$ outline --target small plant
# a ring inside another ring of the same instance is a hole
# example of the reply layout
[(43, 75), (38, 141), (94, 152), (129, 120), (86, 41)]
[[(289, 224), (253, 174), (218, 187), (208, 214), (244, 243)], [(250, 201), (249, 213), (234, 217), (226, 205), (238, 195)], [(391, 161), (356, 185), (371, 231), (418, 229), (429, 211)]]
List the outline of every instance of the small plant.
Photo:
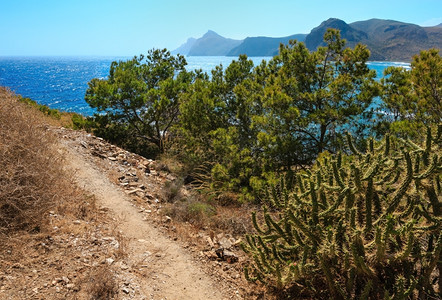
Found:
[(91, 131), (95, 126), (93, 118), (90, 117), (86, 118), (85, 117), (81, 115), (76, 113), (72, 113), (71, 116), (72, 128), (76, 130), (80, 130), (83, 129), (87, 131)]
[(29, 98), (25, 97), (20, 97), (18, 98), (20, 102), (25, 103), (30, 106), (36, 108), (44, 114), (52, 118), (59, 120), (61, 119), (61, 114), (59, 110), (50, 108), (46, 105), (39, 104), (35, 101)]
[(165, 198), (167, 202), (173, 202), (179, 198), (181, 193), (180, 191), (183, 185), (183, 180), (181, 179), (176, 179), (172, 181), (167, 181), (164, 185), (163, 191), (164, 195)]
[(188, 222), (196, 226), (204, 226), (212, 216), (214, 216), (217, 210), (211, 205), (193, 196), (189, 198), (183, 198), (181, 201), (177, 201), (166, 208), (165, 213), (174, 219), (183, 222)]
[(101, 267), (94, 272), (90, 276), (90, 284), (88, 290), (91, 300), (102, 300), (113, 299), (117, 295), (118, 291), (118, 286), (112, 273), (109, 269), (105, 267)]
[(246, 279), (253, 281), (258, 280), (281, 290), (286, 287), (290, 287), (300, 294), (319, 299), (435, 299), (441, 296), (441, 261), (442, 243), (441, 222), (442, 125), (438, 126), (437, 133), (428, 132), (426, 141), (421, 145), (408, 140), (396, 139), (386, 136), (382, 142), (369, 141), (366, 152), (362, 153), (354, 146), (351, 136), (346, 136), (351, 155), (336, 155), (322, 154), (311, 169), (282, 179), (280, 183), (272, 187), (267, 195), (273, 210), (264, 209), (264, 228), (257, 220), (256, 213), (251, 216), (257, 235), (247, 235), (247, 243), (243, 244), (244, 250), (255, 260), (245, 271)]

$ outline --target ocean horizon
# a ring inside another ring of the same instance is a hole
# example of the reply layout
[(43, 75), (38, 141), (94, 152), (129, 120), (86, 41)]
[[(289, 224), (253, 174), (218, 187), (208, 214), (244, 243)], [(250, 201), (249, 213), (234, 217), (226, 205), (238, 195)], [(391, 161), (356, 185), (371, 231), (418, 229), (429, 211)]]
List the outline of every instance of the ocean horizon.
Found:
[[(107, 78), (112, 61), (127, 60), (133, 58), (133, 56), (2, 56), (0, 60), (0, 85), (8, 88), (16, 94), (30, 98), (38, 103), (63, 111), (74, 112), (90, 117), (95, 111), (85, 102), (84, 98), (88, 82), (94, 78)], [(185, 69), (190, 70), (201, 69), (209, 74), (212, 69), (221, 64), (225, 68), (238, 57), (222, 56), (186, 56), (187, 65)], [(382, 78), (383, 70), (389, 66), (400, 66), (409, 68), (410, 64), (403, 62), (379, 62), (373, 61), (368, 63), (369, 68), (376, 70), (378, 79)], [(264, 60), (268, 60), (273, 57), (249, 57), (253, 62), (255, 66), (259, 64)]]

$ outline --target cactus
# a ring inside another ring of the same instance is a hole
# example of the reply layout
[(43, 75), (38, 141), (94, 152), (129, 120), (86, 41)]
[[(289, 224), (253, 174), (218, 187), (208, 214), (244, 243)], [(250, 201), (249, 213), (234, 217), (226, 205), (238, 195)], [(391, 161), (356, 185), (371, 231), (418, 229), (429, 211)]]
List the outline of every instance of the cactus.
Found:
[(428, 129), (426, 140), (420, 143), (387, 136), (381, 141), (369, 140), (366, 153), (357, 149), (351, 136), (347, 135), (348, 152), (333, 155), (325, 154), (307, 171), (302, 171), (290, 176), (292, 180), (284, 179), (276, 186), (270, 187), (269, 197), (271, 209), (264, 209), (264, 226), (259, 224), (254, 213), (252, 220), (258, 234), (248, 235), (242, 247), (254, 260), (246, 269), (246, 278), (263, 282), (281, 289), (285, 287), (299, 287), (304, 294), (307, 290), (311, 298), (358, 299), (434, 299), (441, 296), (442, 250), (441, 182), (442, 172), (442, 126), (438, 125), (437, 134)]

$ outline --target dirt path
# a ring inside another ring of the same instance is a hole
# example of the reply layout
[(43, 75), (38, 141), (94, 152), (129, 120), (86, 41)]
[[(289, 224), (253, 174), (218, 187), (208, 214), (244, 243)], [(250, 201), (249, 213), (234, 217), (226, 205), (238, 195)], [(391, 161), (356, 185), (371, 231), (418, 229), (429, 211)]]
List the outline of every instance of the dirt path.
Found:
[(149, 222), (144, 220), (136, 207), (132, 206), (125, 192), (109, 181), (107, 175), (74, 148), (65, 143), (64, 147), (66, 150), (67, 160), (75, 171), (77, 181), (80, 186), (90, 193), (95, 195), (99, 204), (110, 209), (110, 213), (119, 221), (118, 228), (127, 239), (127, 260), (128, 268), (138, 275), (141, 291), (147, 299), (229, 299), (230, 297), (223, 294), (216, 282), (201, 270), (188, 252), (182, 247), (165, 236)]

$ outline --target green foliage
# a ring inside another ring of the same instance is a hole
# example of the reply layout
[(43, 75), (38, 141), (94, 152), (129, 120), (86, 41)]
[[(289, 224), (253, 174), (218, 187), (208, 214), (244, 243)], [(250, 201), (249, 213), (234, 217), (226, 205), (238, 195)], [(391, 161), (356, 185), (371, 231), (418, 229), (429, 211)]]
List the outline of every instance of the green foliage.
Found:
[(262, 104), (263, 112), (255, 117), (255, 124), (261, 129), (258, 138), (268, 161), (276, 168), (282, 167), (289, 170), (292, 166), (308, 164), (323, 150), (335, 150), (338, 143), (340, 132), (343, 124), (353, 129), (364, 125), (359, 120), (378, 93), (378, 86), (374, 79), (376, 74), (365, 65), (371, 52), (364, 46), (358, 45), (353, 49), (345, 47), (345, 40), (341, 39), (338, 30), (329, 29), (323, 37), (327, 47), (320, 47), (316, 52), (310, 52), (303, 43), (292, 41), (287, 45), (281, 45), (279, 54), (269, 64), (276, 66), (265, 79)]
[(401, 67), (388, 67), (384, 72), (384, 77), (381, 81), (383, 85), (383, 92), (382, 97), (383, 103), (381, 109), (388, 111), (387, 115), (383, 115), (384, 123), (390, 130), (402, 134), (418, 136), (426, 124), (442, 121), (442, 59), (437, 49), (424, 50), (418, 55), (414, 56), (411, 65), (411, 70), (407, 70)]
[(250, 280), (258, 280), (281, 289), (290, 286), (297, 292), (316, 299), (435, 299), (440, 296), (441, 284), (440, 274), (442, 270), (441, 257), (442, 246), (441, 221), (442, 192), (441, 188), (442, 172), (442, 124), (432, 133), (429, 128), (426, 141), (422, 143), (386, 136), (380, 143), (370, 139), (364, 153), (354, 145), (351, 135), (346, 136), (349, 154), (321, 154), (312, 168), (293, 175), (288, 173), (280, 183), (271, 187), (268, 193), (269, 203), (273, 210), (264, 209), (263, 222), (258, 222), (255, 213), (252, 218), (257, 234), (247, 236), (247, 243), (243, 244), (244, 249), (255, 261), (246, 269), (246, 277)]
[(158, 147), (148, 140), (133, 133), (133, 128), (128, 124), (120, 122), (114, 122), (112, 117), (108, 115), (95, 115), (91, 121), (92, 123), (92, 130), (94, 134), (101, 137), (109, 142), (117, 145), (129, 151), (136, 153), (145, 157), (155, 157), (158, 153)]
[(56, 109), (52, 109), (45, 105), (38, 104), (37, 102), (29, 98), (25, 97), (18, 97), (19, 101), (27, 104), (32, 107), (34, 107), (36, 108), (44, 114), (50, 117), (55, 119), (60, 120), (61, 116), (61, 112)]
[(241, 56), (223, 71), (222, 66), (213, 70), (211, 81), (205, 79), (197, 82), (191, 87), (181, 103), (180, 128), (184, 138), (185, 149), (194, 150), (189, 152), (210, 161), (213, 168), (211, 172), (212, 183), (211, 188), (217, 190), (239, 192), (242, 200), (256, 200), (264, 181), (274, 177), (277, 173), (310, 164), (320, 152), (326, 149), (335, 150), (342, 138), (340, 133), (344, 124), (353, 128), (365, 127), (360, 120), (378, 92), (378, 85), (374, 80), (375, 74), (365, 65), (370, 53), (366, 47), (359, 45), (352, 49), (344, 49), (345, 43), (336, 30), (329, 30), (324, 37), (327, 45), (311, 53), (303, 43), (292, 41), (286, 46), (281, 46), (279, 55), (255, 68), (245, 56)]
[(89, 132), (93, 130), (92, 129), (97, 127), (97, 125), (94, 120), (94, 118), (89, 117), (85, 117), (79, 114), (75, 113), (74, 112), (71, 116), (72, 128), (75, 130), (85, 130)]
[(185, 197), (178, 199), (172, 204), (167, 204), (164, 209), (164, 212), (174, 220), (178, 220), (182, 222), (188, 222), (196, 226), (201, 227), (207, 224), (207, 220), (214, 216), (216, 214), (216, 210), (213, 206), (206, 202), (194, 197)]
[[(185, 162), (198, 172), (205, 172), (204, 176), (211, 176), (211, 189), (221, 192), (226, 191), (244, 192), (244, 196), (248, 191), (248, 179), (253, 175), (257, 168), (251, 155), (251, 148), (255, 143), (255, 135), (251, 126), (251, 117), (252, 105), (251, 101), (254, 91), (251, 87), (254, 83), (252, 69), (254, 63), (245, 56), (241, 56), (235, 60), (224, 70), (221, 65), (215, 68), (210, 79), (204, 74), (197, 74), (197, 79), (189, 88), (187, 92), (181, 95), (179, 123), (175, 128), (179, 138), (178, 143), (180, 155)], [(203, 170), (200, 165), (210, 166)]]
[(179, 111), (178, 97), (185, 90), (192, 79), (192, 74), (185, 71), (186, 60), (181, 56), (173, 56), (165, 49), (162, 50), (150, 50), (145, 58), (143, 54), (130, 60), (111, 63), (109, 76), (105, 79), (94, 79), (89, 82), (89, 87), (86, 93), (85, 99), (90, 106), (96, 108), (101, 114), (96, 116), (100, 124), (105, 119), (110, 128), (100, 127), (100, 131), (113, 130), (117, 128), (127, 137), (131, 136), (137, 139), (144, 140), (155, 145), (159, 152), (164, 152), (170, 127), (176, 122)]

